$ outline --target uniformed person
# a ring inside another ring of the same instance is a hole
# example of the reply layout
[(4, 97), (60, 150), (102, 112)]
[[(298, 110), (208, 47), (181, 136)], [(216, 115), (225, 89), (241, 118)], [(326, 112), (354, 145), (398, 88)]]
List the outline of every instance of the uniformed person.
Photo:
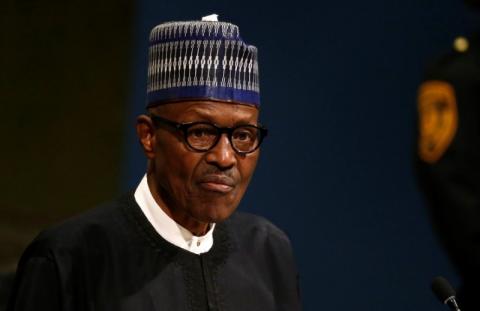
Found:
[[(417, 170), (421, 187), (426, 196), (433, 223), (450, 258), (459, 272), (462, 282), (458, 295), (461, 310), (480, 310), (480, 181), (480, 34), (475, 34), (467, 37), (459, 37), (455, 39), (452, 51), (442, 57), (428, 68), (426, 76), (418, 91), (418, 119)], [(468, 0), (467, 3), (474, 8), (480, 9), (480, 0)]]

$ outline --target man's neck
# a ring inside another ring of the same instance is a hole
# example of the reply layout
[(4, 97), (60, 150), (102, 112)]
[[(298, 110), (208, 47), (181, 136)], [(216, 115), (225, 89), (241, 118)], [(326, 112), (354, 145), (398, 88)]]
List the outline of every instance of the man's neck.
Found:
[(208, 232), (201, 235), (195, 235), (189, 230), (176, 221), (166, 213), (159, 203), (164, 202), (161, 200), (155, 200), (148, 184), (147, 176), (144, 176), (134, 193), (135, 200), (145, 216), (158, 234), (169, 243), (195, 254), (201, 254), (209, 251), (213, 245), (213, 235), (216, 225), (213, 223), (209, 224)]
[(151, 174), (147, 174), (147, 180), (150, 191), (154, 199), (160, 208), (172, 219), (177, 223), (191, 232), (195, 236), (203, 236), (209, 231), (210, 227), (210, 223), (201, 222), (195, 219), (180, 209), (176, 209), (171, 207), (172, 204), (167, 203), (168, 200), (163, 199), (163, 197), (167, 197), (167, 195), (161, 195), (159, 189), (161, 188), (156, 184), (155, 179)]

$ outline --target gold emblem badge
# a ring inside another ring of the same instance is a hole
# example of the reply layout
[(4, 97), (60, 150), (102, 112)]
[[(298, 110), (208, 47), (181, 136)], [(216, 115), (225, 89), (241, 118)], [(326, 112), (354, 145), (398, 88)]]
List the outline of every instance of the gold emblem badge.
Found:
[(453, 139), (457, 129), (458, 119), (458, 115), (455, 94), (453, 87), (448, 83), (443, 81), (427, 81), (422, 84), (419, 89), (418, 96), (419, 130), (418, 149), (420, 158), (427, 163), (434, 163), (441, 158)]

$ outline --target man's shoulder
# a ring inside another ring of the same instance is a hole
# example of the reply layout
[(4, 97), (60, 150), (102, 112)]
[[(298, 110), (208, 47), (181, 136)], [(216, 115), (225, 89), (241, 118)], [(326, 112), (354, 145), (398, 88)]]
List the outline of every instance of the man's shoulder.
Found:
[(240, 241), (256, 241), (269, 244), (280, 245), (290, 248), (290, 241), (286, 233), (264, 217), (244, 212), (236, 211), (225, 223)]
[(237, 211), (226, 221), (234, 226), (238, 226), (243, 229), (248, 229), (258, 231), (264, 234), (270, 234), (282, 237), (286, 237), (285, 233), (279, 228), (270, 221), (264, 217), (257, 215), (245, 212)]
[(112, 236), (120, 234), (125, 225), (125, 215), (123, 209), (128, 206), (129, 194), (116, 199), (99, 205), (41, 231), (27, 249), (27, 252), (40, 256), (44, 256), (48, 257), (52, 255), (52, 252), (72, 250), (80, 245), (87, 245), (93, 242), (97, 243), (104, 239), (110, 239)]

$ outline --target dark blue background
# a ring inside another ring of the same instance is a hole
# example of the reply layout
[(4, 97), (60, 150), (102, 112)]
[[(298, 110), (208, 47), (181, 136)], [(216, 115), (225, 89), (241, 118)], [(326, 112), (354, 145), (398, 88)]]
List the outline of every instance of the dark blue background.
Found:
[(138, 2), (131, 104), (128, 118), (130, 127), (126, 155), (127, 168), (124, 188), (135, 187), (145, 169), (145, 161), (134, 135), (133, 127), (135, 116), (143, 111), (146, 91), (148, 31), (158, 23), (173, 20), (193, 20), (212, 13), (220, 13), (220, 20), (229, 21), (239, 25), (242, 37), (259, 48), (262, 101), (262, 121), (270, 130), (255, 177), (241, 205), (242, 209), (266, 216), (289, 234), (293, 244), (301, 276), (304, 310), (442, 310), (428, 289), (431, 279), (438, 274), (445, 275), (458, 285), (455, 274), (431, 229), (427, 212), (416, 184), (412, 163), (413, 158), (416, 90), (426, 65), (433, 58), (448, 51), (454, 36), (467, 33), (474, 23), (473, 15), (467, 12), (461, 1), (448, 0), (368, 1), (279, 2), (241, 1), (162, 1), (144, 0)]

